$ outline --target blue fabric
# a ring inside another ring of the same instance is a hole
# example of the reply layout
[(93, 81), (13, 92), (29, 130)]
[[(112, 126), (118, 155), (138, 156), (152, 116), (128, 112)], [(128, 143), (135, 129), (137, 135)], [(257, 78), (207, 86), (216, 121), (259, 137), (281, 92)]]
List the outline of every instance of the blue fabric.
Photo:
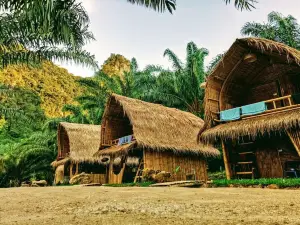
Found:
[(240, 111), (240, 107), (236, 108), (235, 108), (223, 111), (220, 112), (220, 120), (223, 121), (229, 121), (236, 120), (240, 119), (241, 112)]
[(242, 109), (242, 115), (255, 115), (266, 111), (267, 109), (266, 103), (264, 102), (258, 102), (260, 103), (249, 104), (251, 105), (246, 105), (241, 107)]
[(129, 136), (126, 136), (119, 138), (118, 145), (123, 145), (124, 144), (131, 143), (132, 139), (133, 136), (131, 135), (127, 135)]

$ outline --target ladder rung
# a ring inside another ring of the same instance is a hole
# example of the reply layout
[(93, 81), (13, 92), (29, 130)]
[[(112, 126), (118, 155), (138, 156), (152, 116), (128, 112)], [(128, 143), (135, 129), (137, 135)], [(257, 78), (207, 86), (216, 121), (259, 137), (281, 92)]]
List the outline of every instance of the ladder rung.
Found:
[(242, 143), (237, 144), (239, 145), (244, 145), (253, 144), (255, 142), (246, 142)]
[(253, 162), (254, 161), (251, 161), (247, 162), (237, 162), (237, 164), (252, 164)]
[(252, 174), (254, 172), (250, 171), (252, 172), (236, 172), (237, 175), (243, 175)]
[(254, 154), (254, 152), (241, 152), (237, 154), (241, 155), (250, 154)]

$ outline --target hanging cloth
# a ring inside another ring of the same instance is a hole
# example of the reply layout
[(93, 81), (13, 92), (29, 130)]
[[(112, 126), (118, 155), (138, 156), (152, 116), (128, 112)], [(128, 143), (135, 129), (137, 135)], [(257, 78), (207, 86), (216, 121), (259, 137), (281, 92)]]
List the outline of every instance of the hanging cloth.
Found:
[(229, 110), (225, 110), (220, 112), (220, 120), (223, 121), (231, 121), (240, 119), (240, 107), (236, 108), (230, 109)]
[(251, 105), (246, 105), (241, 107), (242, 109), (242, 115), (254, 115), (262, 113), (266, 111), (267, 109), (266, 103), (264, 102), (257, 102), (259, 103), (249, 104)]

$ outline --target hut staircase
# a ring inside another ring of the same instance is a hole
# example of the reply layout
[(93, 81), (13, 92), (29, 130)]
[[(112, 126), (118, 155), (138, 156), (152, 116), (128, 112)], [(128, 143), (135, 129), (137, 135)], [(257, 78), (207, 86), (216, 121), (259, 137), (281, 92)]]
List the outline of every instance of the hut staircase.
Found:
[(144, 167), (144, 162), (145, 161), (141, 160), (138, 167), (135, 178), (134, 179), (134, 183), (139, 182), (143, 181), (142, 180), (142, 175)]
[[(235, 167), (235, 174), (238, 179), (243, 178), (251, 177), (253, 180), (256, 176), (257, 170), (256, 161), (255, 152), (246, 147), (243, 151), (238, 151), (237, 154), (236, 162)], [(253, 142), (245, 142), (243, 143), (239, 143), (238, 145), (243, 147), (246, 146), (253, 144)]]

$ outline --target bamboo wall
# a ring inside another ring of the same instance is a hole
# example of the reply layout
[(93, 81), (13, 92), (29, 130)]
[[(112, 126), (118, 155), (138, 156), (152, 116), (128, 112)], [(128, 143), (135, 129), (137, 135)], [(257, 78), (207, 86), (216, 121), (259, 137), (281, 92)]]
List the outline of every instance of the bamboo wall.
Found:
[(102, 135), (103, 140), (102, 143), (105, 143), (106, 141), (110, 141), (121, 137), (129, 135), (133, 133), (132, 128), (132, 127), (128, 118), (126, 117), (122, 118), (112, 118), (108, 119), (103, 123), (101, 124), (105, 124), (104, 128), (102, 130), (103, 134)]
[(125, 163), (122, 164), (122, 167), (119, 173), (117, 174), (116, 175), (113, 171), (113, 163), (114, 159), (112, 158), (111, 158), (109, 166), (108, 175), (108, 183), (111, 184), (121, 184), (123, 179), (123, 176), (125, 168)]
[(98, 183), (103, 184), (107, 183), (106, 176), (106, 174), (90, 174), (91, 176), (92, 183)]
[(196, 156), (189, 156), (177, 155), (173, 153), (169, 152), (162, 152), (144, 151), (145, 153), (144, 157), (145, 167), (146, 168), (174, 173), (175, 169), (180, 165), (180, 169), (175, 177), (175, 181), (187, 180), (186, 176), (190, 174), (194, 174), (194, 170), (196, 175), (196, 180), (207, 180), (207, 174), (206, 165), (206, 161)]
[(58, 139), (58, 158), (63, 158), (67, 157), (70, 151), (69, 140), (68, 136), (64, 128), (62, 126), (59, 130)]
[[(246, 149), (241, 149), (241, 146), (236, 145), (234, 146), (227, 143), (227, 149), (229, 152), (229, 163), (232, 168), (236, 163), (235, 156), (238, 151), (243, 152), (252, 151), (255, 153), (257, 170), (259, 178), (279, 178), (283, 177), (285, 168), (288, 161), (300, 161), (299, 155), (288, 136), (285, 134), (277, 135), (267, 136), (254, 141), (254, 143), (250, 145), (246, 145)], [(235, 175), (231, 174), (233, 176)]]

